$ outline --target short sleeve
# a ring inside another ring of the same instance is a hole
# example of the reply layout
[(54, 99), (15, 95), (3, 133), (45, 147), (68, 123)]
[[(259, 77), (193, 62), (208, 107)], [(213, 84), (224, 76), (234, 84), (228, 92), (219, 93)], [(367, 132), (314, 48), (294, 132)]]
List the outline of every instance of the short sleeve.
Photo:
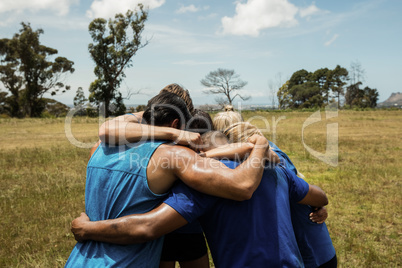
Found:
[(296, 202), (296, 203), (301, 201), (307, 194), (309, 190), (309, 185), (307, 182), (302, 179), (298, 177), (291, 171), (287, 168), (283, 166), (287, 179), (288, 179), (289, 191), (289, 196), (291, 201)]
[(269, 141), (270, 146), (273, 151), (277, 154), (280, 159), (281, 163), (285, 166), (291, 171), (295, 174), (297, 174), (298, 173), (296, 168), (293, 163), (290, 159), (287, 154), (283, 152), (280, 148), (276, 146), (273, 142)]
[(133, 116), (136, 120), (138, 124), (139, 122), (141, 125), (142, 121), (142, 119), (141, 121), (139, 117), (138, 117), (133, 113), (126, 113), (125, 115)]
[(211, 208), (219, 198), (215, 197), (201, 193), (195, 190), (190, 188), (183, 183), (179, 182), (172, 188), (171, 193), (164, 203), (168, 205), (174, 209), (183, 217), (190, 223), (197, 219)]

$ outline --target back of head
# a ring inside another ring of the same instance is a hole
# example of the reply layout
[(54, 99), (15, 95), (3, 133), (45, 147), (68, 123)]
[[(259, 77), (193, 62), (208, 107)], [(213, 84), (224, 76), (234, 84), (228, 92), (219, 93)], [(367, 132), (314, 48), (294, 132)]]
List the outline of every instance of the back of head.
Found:
[(201, 135), (201, 137), (203, 144), (203, 150), (206, 151), (224, 145), (228, 144), (228, 138), (220, 131), (210, 131)]
[(253, 125), (248, 122), (240, 122), (233, 124), (226, 129), (223, 133), (226, 135), (230, 142), (236, 143), (239, 142), (245, 142), (249, 139), (248, 138), (255, 134), (263, 136), (263, 135), (259, 129)]
[(213, 123), (215, 130), (222, 131), (224, 131), (226, 128), (235, 123), (242, 122), (243, 122), (243, 119), (240, 113), (232, 111), (227, 111), (229, 112), (223, 112), (219, 113), (214, 117), (213, 122)]
[(162, 92), (154, 97), (148, 101), (148, 105), (144, 112), (143, 118), (147, 124), (158, 126), (164, 126), (169, 125), (176, 119), (178, 119), (178, 128), (184, 128), (184, 127), (190, 119), (191, 115), (187, 108), (186, 104), (180, 97), (175, 94), (167, 92)]
[(187, 130), (195, 132), (202, 134), (209, 131), (214, 130), (212, 119), (208, 113), (201, 110), (195, 109), (193, 115), (193, 116), (188, 123), (188, 125)]
[(194, 108), (191, 97), (190, 96), (189, 91), (185, 89), (179, 85), (174, 83), (175, 84), (170, 84), (162, 89), (160, 92), (160, 93), (165, 92), (169, 92), (175, 94), (181, 98), (182, 98), (184, 102), (185, 102), (190, 113), (193, 114), (194, 112)]
[(224, 107), (224, 111), (226, 112), (230, 111), (234, 111), (234, 107), (231, 105), (227, 105)]

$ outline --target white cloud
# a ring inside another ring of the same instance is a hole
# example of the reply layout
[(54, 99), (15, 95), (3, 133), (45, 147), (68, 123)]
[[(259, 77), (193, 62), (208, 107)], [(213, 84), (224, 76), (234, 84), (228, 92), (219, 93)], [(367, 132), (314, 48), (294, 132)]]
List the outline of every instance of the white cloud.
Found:
[(119, 1), (113, 0), (94, 0), (90, 8), (87, 12), (87, 16), (90, 18), (96, 18), (100, 17), (105, 18), (112, 18), (115, 14), (120, 13), (125, 13), (129, 9), (134, 10), (140, 2), (147, 8), (152, 9), (157, 8), (161, 6), (165, 3), (165, 0), (117, 0)]
[(203, 10), (208, 10), (210, 8), (209, 6), (197, 7), (192, 4), (188, 6), (182, 6), (177, 10), (176, 11), (177, 14), (181, 14), (189, 12), (193, 12), (191, 13), (197, 12)]
[(189, 12), (195, 12), (199, 11), (199, 8), (195, 7), (192, 3), (192, 5), (186, 6), (182, 6), (180, 9), (176, 10), (176, 13), (181, 14)]
[(283, 26), (281, 27), (292, 26), (298, 23), (295, 17), (298, 11), (297, 7), (285, 0), (248, 0), (247, 3), (243, 4), (239, 2), (236, 5), (236, 14), (233, 18), (227, 17), (223, 17), (221, 21), (223, 26), (223, 34), (243, 35), (258, 36), (261, 29)]
[(299, 12), (301, 17), (302, 17), (302, 18), (311, 16), (319, 13), (322, 12), (320, 9), (315, 6), (315, 4), (312, 4), (312, 5), (306, 8), (301, 8)]
[(326, 46), (330, 46), (339, 36), (339, 34), (334, 34), (332, 38), (323, 44)]
[(23, 11), (37, 12), (43, 10), (48, 10), (55, 11), (59, 15), (64, 15), (68, 14), (71, 5), (78, 4), (79, 0), (0, 0), (0, 13), (10, 12), (14, 12), (19, 13)]
[(236, 13), (234, 17), (228, 17), (226, 16), (221, 19), (224, 34), (258, 36), (261, 30), (269, 28), (282, 27), (290, 27), (295, 26), (299, 23), (296, 18), (298, 14), (304, 18), (320, 12), (320, 10), (313, 4), (306, 8), (298, 8), (287, 0), (248, 0), (246, 3), (236, 2)]

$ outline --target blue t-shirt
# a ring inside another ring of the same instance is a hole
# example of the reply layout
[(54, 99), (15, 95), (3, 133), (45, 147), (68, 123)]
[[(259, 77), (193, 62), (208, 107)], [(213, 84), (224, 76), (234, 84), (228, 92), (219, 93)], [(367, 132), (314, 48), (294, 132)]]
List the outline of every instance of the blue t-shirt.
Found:
[(282, 164), (291, 171), (295, 174), (297, 174), (297, 170), (296, 168), (288, 156), (275, 144), (273, 142), (269, 141), (270, 148), (277, 154), (280, 159), (281, 163)]
[[(290, 172), (282, 165), (265, 169), (261, 183), (250, 200), (239, 202), (215, 197), (200, 193), (188, 187), (182, 183), (177, 184), (172, 190), (171, 195), (164, 202), (176, 210), (189, 222), (199, 219), (207, 238), (216, 267), (283, 267), (287, 265), (294, 267), (303, 267), (303, 265), (293, 232), (290, 218), (289, 197), (296, 201), (303, 199), (308, 191), (308, 183), (286, 175)], [(283, 204), (277, 204), (277, 196), (288, 196), (288, 201)], [(231, 161), (221, 161), (230, 168), (234, 168), (239, 164)], [(280, 212), (277, 210), (287, 210), (288, 214)], [(280, 249), (288, 249), (282, 253)], [(281, 185), (288, 185), (286, 189)]]
[[(167, 194), (155, 194), (149, 189), (146, 172), (149, 160), (154, 152), (163, 142), (151, 142), (147, 141), (115, 147), (110, 147), (104, 144), (99, 146), (88, 163), (87, 170), (85, 197), (86, 212), (91, 220), (96, 221), (116, 218), (132, 214), (138, 214), (148, 212), (160, 204)], [(121, 245), (90, 241), (76, 244), (67, 262), (65, 267), (159, 267), (160, 256), (163, 242), (163, 237), (150, 242), (128, 245)]]
[[(335, 255), (335, 249), (332, 243), (326, 224), (319, 224), (312, 222), (309, 218), (309, 214), (313, 211), (311, 206), (299, 204), (295, 202), (290, 202), (293, 227), (297, 242), (306, 268), (315, 268), (331, 260)], [(292, 176), (297, 174), (296, 168), (288, 156), (283, 152), (273, 143), (269, 142), (270, 145), (273, 151), (277, 153), (281, 161), (287, 168), (293, 172)]]
[(299, 248), (306, 268), (315, 268), (331, 260), (335, 255), (335, 249), (332, 243), (326, 224), (319, 224), (312, 222), (309, 218), (309, 214), (313, 211), (310, 206), (293, 203), (292, 202), (291, 207), (292, 220), (295, 233)]

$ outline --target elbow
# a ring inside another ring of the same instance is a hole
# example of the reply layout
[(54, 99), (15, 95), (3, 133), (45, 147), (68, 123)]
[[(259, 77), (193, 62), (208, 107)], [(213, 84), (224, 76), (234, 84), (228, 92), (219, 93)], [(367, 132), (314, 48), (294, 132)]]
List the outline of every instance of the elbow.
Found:
[(328, 199), (328, 198), (324, 192), (323, 203), (322, 207), (325, 206), (327, 206), (329, 202)]
[(158, 238), (157, 231), (153, 228), (152, 224), (144, 224), (135, 228), (131, 228), (128, 234), (126, 235), (129, 237), (130, 243), (143, 243), (148, 242), (154, 240)]
[(254, 186), (255, 185), (245, 184), (241, 186), (239, 190), (235, 200), (238, 201), (244, 201), (249, 200), (252, 198), (253, 194), (256, 189)]
[(238, 199), (235, 201), (243, 201), (250, 200), (252, 198), (253, 192), (251, 191), (249, 191), (244, 193), (240, 195), (239, 195)]

